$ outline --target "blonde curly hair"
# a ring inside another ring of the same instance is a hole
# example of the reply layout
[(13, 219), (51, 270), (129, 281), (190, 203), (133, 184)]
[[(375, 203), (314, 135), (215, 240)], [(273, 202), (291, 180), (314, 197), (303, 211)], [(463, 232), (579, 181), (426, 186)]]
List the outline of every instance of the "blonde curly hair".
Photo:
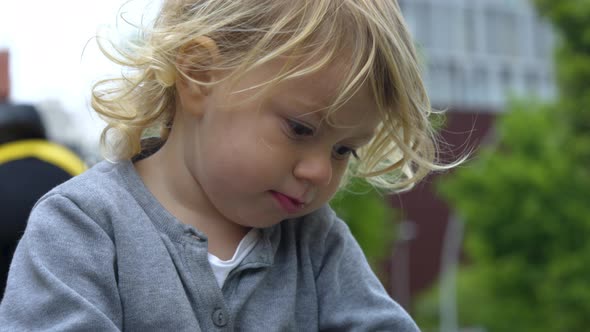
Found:
[[(150, 28), (142, 27), (141, 37), (124, 45), (104, 44), (99, 37), (99, 47), (108, 58), (127, 69), (121, 77), (99, 81), (94, 85), (92, 93), (92, 106), (108, 124), (101, 135), (101, 145), (110, 155), (120, 159), (127, 159), (139, 154), (141, 147), (140, 141), (147, 132), (158, 132), (162, 140), (166, 140), (174, 120), (176, 92), (175, 83), (178, 75), (191, 79), (186, 73), (190, 70), (227, 70), (232, 73), (227, 77), (236, 80), (247, 72), (280, 56), (297, 54), (313, 60), (294, 63), (266, 84), (270, 86), (287, 79), (315, 72), (345, 57), (348, 70), (330, 109), (333, 113), (364, 84), (368, 84), (376, 102), (381, 119), (377, 133), (368, 145), (359, 150), (360, 161), (351, 160), (347, 175), (362, 177), (377, 187), (397, 191), (407, 190), (433, 170), (445, 170), (461, 162), (443, 164), (438, 160), (439, 143), (429, 119), (433, 112), (422, 79), (417, 53), (396, 1), (389, 0), (165, 0), (154, 23)], [(177, 58), (187, 45), (204, 36), (214, 40), (219, 51), (219, 59), (213, 64), (197, 60), (203, 57), (196, 48), (190, 69), (178, 63)], [(203, 84), (215, 84), (215, 82), (199, 82)]]

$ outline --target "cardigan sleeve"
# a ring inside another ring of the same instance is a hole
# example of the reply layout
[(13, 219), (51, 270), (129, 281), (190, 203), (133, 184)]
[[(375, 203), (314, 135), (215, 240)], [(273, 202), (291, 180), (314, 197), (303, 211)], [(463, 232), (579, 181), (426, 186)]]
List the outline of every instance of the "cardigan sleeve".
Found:
[(392, 331), (409, 332), (419, 331), (417, 326), (403, 308), (391, 299), (371, 269), (359, 245), (352, 235), (347, 225), (335, 216), (334, 212), (328, 211), (329, 218), (333, 219), (329, 230), (323, 242), (323, 253), (316, 282), (319, 300), (319, 330), (324, 331)]
[(16, 250), (10, 269), (5, 293), (0, 306), (0, 331), (28, 331), (32, 330), (71, 331), (93, 330), (102, 331), (115, 331), (122, 330), (122, 316), (121, 303), (117, 287), (115, 246), (112, 240), (102, 227), (86, 214), (72, 200), (58, 194), (52, 194), (41, 199), (32, 211), (26, 230)]

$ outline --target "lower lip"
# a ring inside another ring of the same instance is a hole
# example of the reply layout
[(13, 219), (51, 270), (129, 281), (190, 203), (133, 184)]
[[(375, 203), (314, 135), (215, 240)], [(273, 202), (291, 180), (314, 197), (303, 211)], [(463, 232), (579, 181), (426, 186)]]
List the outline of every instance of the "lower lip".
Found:
[(272, 191), (271, 192), (271, 193), (275, 199), (280, 205), (287, 213), (294, 213), (298, 211), (302, 208), (303, 205), (295, 202), (290, 198), (278, 192)]

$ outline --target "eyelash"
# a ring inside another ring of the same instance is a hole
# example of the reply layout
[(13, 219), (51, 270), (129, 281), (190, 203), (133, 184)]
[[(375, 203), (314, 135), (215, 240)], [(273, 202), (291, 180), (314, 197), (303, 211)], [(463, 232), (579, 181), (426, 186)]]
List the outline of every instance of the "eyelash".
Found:
[[(298, 139), (306, 137), (310, 137), (315, 135), (315, 129), (309, 125), (304, 124), (293, 120), (288, 119), (286, 120), (288, 127), (289, 131), (292, 137)], [(305, 131), (305, 133), (297, 132), (301, 130)]]
[(347, 149), (347, 150), (344, 154), (340, 154), (334, 158), (338, 159), (344, 159), (351, 155), (356, 159), (357, 159), (358, 161), (359, 157), (355, 149), (349, 147), (343, 146), (338, 146), (340, 147), (333, 149), (335, 150), (334, 152), (335, 154), (335, 151), (340, 149), (343, 148)]
[[(288, 119), (286, 120), (289, 132), (291, 137), (295, 139), (301, 139), (307, 137), (311, 137), (315, 135), (315, 128), (305, 124), (292, 120)], [(340, 145), (333, 148), (334, 158), (337, 159), (342, 160), (347, 158), (350, 155), (359, 160), (359, 157), (355, 149)], [(336, 154), (335, 152), (343, 148), (346, 149), (345, 153)]]

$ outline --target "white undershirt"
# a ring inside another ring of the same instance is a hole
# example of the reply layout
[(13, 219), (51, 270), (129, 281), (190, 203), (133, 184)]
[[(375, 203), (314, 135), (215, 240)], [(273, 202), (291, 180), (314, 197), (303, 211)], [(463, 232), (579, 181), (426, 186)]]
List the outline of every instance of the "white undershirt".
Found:
[(259, 239), (259, 230), (253, 227), (244, 237), (240, 242), (233, 256), (230, 260), (225, 261), (210, 253), (208, 253), (208, 259), (220, 288), (222, 287), (228, 275), (248, 254), (255, 246)]

